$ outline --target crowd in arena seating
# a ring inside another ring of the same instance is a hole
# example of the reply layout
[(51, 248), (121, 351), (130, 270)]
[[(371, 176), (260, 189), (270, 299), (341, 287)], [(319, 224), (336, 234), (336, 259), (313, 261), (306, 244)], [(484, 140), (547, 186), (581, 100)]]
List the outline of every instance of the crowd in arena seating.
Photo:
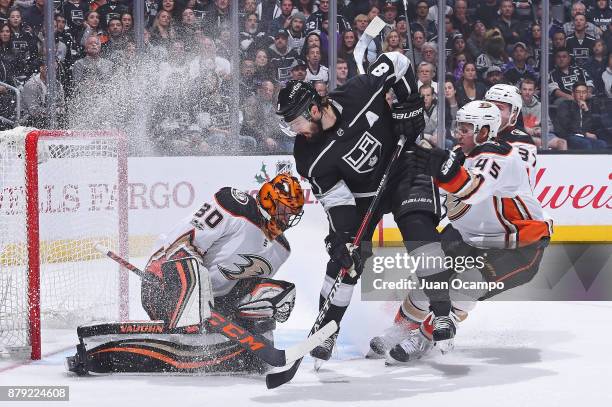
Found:
[[(407, 0), (407, 11), (401, 0), (339, 0), (335, 38), (330, 38), (328, 15), (330, 0), (241, 0), (239, 14), (239, 93), (232, 96), (232, 54), (230, 0), (145, 0), (145, 43), (143, 52), (138, 52), (134, 33), (133, 0), (55, 0), (55, 39), (58, 68), (56, 113), (61, 127), (121, 127), (128, 122), (146, 122), (145, 130), (154, 141), (154, 154), (181, 155), (211, 154), (229, 149), (245, 152), (272, 153), (292, 151), (292, 141), (280, 132), (274, 114), (276, 93), (290, 78), (312, 81), (322, 97), (329, 91), (328, 49), (330, 41), (337, 41), (337, 87), (358, 73), (352, 52), (371, 19), (378, 15), (387, 23), (380, 36), (370, 43), (365, 56), (367, 66), (382, 52), (399, 51), (413, 60), (426, 108), (425, 136), (435, 141), (438, 136), (437, 109), (445, 106), (447, 146), (453, 145), (451, 130), (457, 110), (469, 101), (482, 98), (491, 85), (502, 82), (517, 85), (523, 98), (522, 125), (540, 146), (542, 142), (542, 119), (548, 120), (548, 148), (557, 150), (576, 149), (604, 149), (612, 147), (612, 115), (603, 114), (612, 108), (612, 7), (609, 0), (551, 0), (550, 32), (543, 34), (541, 25), (542, 7), (538, 0), (446, 0), (444, 41), (438, 40), (436, 0)], [(15, 94), (1, 82), (21, 89), (21, 123), (37, 127), (49, 127), (43, 21), (45, 0), (0, 0), (0, 117), (15, 118)], [(540, 64), (545, 57), (549, 62), (548, 87), (551, 115), (541, 116)], [(232, 137), (233, 106), (239, 107), (239, 136)], [(438, 94), (437, 69), (444, 68), (444, 97)], [(444, 44), (447, 66), (438, 68), (437, 51)], [(540, 47), (542, 39), (550, 39), (550, 54), (542, 57)], [(410, 50), (407, 35), (411, 35), (414, 50)], [(0, 121), (0, 127), (10, 127), (10, 122)]]

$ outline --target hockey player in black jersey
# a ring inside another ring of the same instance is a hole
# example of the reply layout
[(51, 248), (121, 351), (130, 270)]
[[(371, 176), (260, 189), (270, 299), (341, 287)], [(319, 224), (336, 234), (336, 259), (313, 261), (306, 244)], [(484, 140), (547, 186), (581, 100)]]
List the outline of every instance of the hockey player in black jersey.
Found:
[(523, 104), (520, 92), (516, 86), (505, 84), (498, 84), (491, 87), (485, 95), (485, 100), (493, 103), (499, 108), (501, 115), (501, 123), (497, 135), (497, 140), (507, 142), (518, 151), (524, 163), (528, 174), (530, 184), (533, 189), (535, 183), (537, 156), (537, 147), (532, 139), (520, 125), (521, 110)]
[[(341, 268), (355, 267), (354, 277), (345, 276), (322, 323), (334, 320), (339, 323), (349, 304), (354, 287), (362, 271), (363, 260), (371, 254), (364, 244), (355, 251), (350, 245), (400, 137), (407, 137), (407, 146), (413, 143), (424, 128), (423, 105), (408, 58), (397, 52), (383, 53), (369, 68), (367, 74), (356, 76), (324, 98), (319, 97), (310, 83), (292, 80), (279, 92), (277, 114), (282, 117), (281, 126), (286, 133), (295, 137), (294, 155), (298, 172), (309, 180), (315, 195), (326, 211), (329, 222), (329, 233), (325, 240), (330, 258), (320, 296), (320, 307), (324, 302)], [(439, 220), (439, 196), (430, 176), (421, 175), (414, 177), (409, 170), (410, 153), (403, 152), (392, 168), (380, 202), (364, 235), (363, 242), (370, 241), (375, 227), (383, 213), (393, 213), (408, 252), (414, 255), (424, 253), (430, 256), (443, 255), (435, 227)], [(450, 305), (447, 293), (433, 290), (427, 293), (435, 316), (434, 325), (449, 317)], [(325, 344), (314, 349), (310, 355), (322, 360), (329, 360), (337, 335), (333, 335)], [(446, 278), (444, 270), (416, 270), (419, 278), (434, 281)], [(393, 89), (398, 101), (391, 109), (384, 98), (389, 89)]]

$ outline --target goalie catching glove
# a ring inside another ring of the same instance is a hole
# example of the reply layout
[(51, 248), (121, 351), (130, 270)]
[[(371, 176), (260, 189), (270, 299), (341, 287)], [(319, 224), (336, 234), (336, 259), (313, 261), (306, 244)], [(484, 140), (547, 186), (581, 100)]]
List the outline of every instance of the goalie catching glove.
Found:
[(458, 173), (466, 158), (460, 148), (451, 151), (438, 148), (433, 146), (428, 141), (422, 141), (412, 148), (413, 158), (411, 161), (416, 173), (429, 175), (444, 183), (451, 181)]
[(424, 102), (422, 97), (416, 93), (408, 97), (405, 102), (393, 104), (392, 109), (393, 129), (395, 134), (400, 137), (405, 137), (408, 145), (414, 144), (416, 140), (425, 128), (424, 109)]

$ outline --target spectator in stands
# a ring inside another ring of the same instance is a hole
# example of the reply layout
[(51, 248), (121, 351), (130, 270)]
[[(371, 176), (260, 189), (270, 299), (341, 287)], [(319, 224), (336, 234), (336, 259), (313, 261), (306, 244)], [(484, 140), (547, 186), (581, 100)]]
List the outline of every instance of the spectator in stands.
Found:
[[(531, 79), (527, 78), (522, 81), (520, 85), (521, 96), (523, 103), (521, 113), (523, 120), (523, 127), (527, 134), (531, 136), (538, 148), (542, 148), (542, 140), (541, 115), (542, 111), (541, 104), (535, 95), (536, 87), (536, 83)], [(555, 150), (567, 150), (567, 144), (566, 140), (557, 137), (549, 133), (548, 140), (548, 148)], [(552, 123), (548, 117), (548, 125), (549, 132), (553, 131)]]
[[(319, 0), (318, 10), (309, 16), (307, 20), (305, 29), (306, 33), (314, 31), (323, 32), (323, 23), (324, 17), (327, 17), (329, 10), (329, 0)], [(352, 30), (350, 23), (339, 13), (337, 15), (337, 21), (339, 32), (341, 33), (347, 30)]]
[(412, 30), (420, 29), (419, 30), (426, 34), (426, 40), (429, 41), (437, 36), (437, 28), (435, 22), (427, 19), (429, 8), (427, 1), (423, 0), (419, 0), (416, 4), (416, 17), (410, 24), (411, 31)]
[(589, 75), (584, 69), (570, 64), (571, 59), (569, 52), (566, 48), (558, 48), (555, 53), (555, 68), (549, 73), (548, 90), (551, 96), (551, 101), (557, 105), (563, 100), (573, 100), (572, 88), (575, 83), (580, 82), (585, 84), (592, 89), (594, 85)]
[(121, 16), (121, 20), (123, 28), (124, 33), (127, 35), (131, 35), (133, 28), (133, 17), (131, 13), (129, 12), (124, 12)]
[(254, 60), (255, 66), (254, 80), (256, 84), (260, 84), (265, 81), (274, 81), (275, 74), (272, 70), (269, 64), (269, 60), (268, 53), (266, 49), (260, 49), (255, 52), (255, 56)]
[(471, 33), (469, 37), (466, 42), (466, 46), (470, 54), (476, 57), (484, 53), (485, 49), (485, 42), (486, 26), (482, 21), (478, 20), (473, 24)]
[(466, 43), (464, 38), (462, 34), (456, 31), (451, 37), (450, 41), (451, 47), (450, 52), (447, 57), (447, 62), (446, 64), (448, 68), (452, 65), (452, 61), (454, 57), (461, 54), (465, 55), (465, 59), (474, 60), (474, 56), (470, 54), (466, 47)]
[(240, 48), (244, 56), (245, 55), (254, 53), (254, 50), (267, 47), (270, 41), (266, 33), (259, 30), (259, 22), (256, 14), (252, 13), (247, 15), (244, 21), (244, 30), (240, 34)]
[(457, 95), (457, 99), (460, 107), (471, 101), (483, 99), (487, 89), (485, 85), (477, 79), (476, 65), (472, 62), (467, 62), (463, 67), (463, 74), (460, 80), (456, 83)]
[(241, 104), (249, 97), (255, 94), (256, 89), (256, 85), (254, 81), (255, 67), (254, 60), (246, 58), (242, 60), (241, 64), (240, 79), (239, 89), (240, 93), (240, 98)]
[(348, 78), (351, 78), (358, 74), (356, 62), (354, 56), (354, 49), (357, 43), (357, 34), (353, 31), (345, 31), (342, 35), (342, 39), (341, 44), (338, 51), (338, 58), (344, 60), (347, 65), (348, 73)]
[(227, 26), (231, 25), (231, 18), (229, 6), (231, 0), (214, 0), (214, 5), (210, 6), (203, 17), (202, 25), (204, 32), (213, 37), (217, 35), (223, 25)]
[(608, 50), (612, 50), (612, 22), (610, 22), (609, 26), (608, 24), (608, 29), (603, 33), (602, 38), (604, 41)]
[(314, 0), (298, 0), (297, 8), (298, 12), (301, 12), (305, 17), (307, 19), (317, 10)]
[(269, 24), (268, 33), (269, 36), (273, 36), (281, 29), (287, 29), (290, 27), (292, 19), (292, 14), (294, 13), (294, 9), (292, 0), (281, 0), (281, 14), (277, 17)]
[(11, 30), (11, 48), (15, 50), (16, 56), (20, 63), (15, 65), (15, 70), (16, 76), (28, 78), (32, 73), (36, 71), (39, 57), (39, 42), (38, 38), (31, 34), (29, 31), (22, 23), (21, 13), (19, 9), (14, 8), (10, 10), (8, 24)]
[(556, 50), (561, 48), (565, 49), (566, 40), (566, 36), (564, 31), (555, 31), (552, 35), (551, 42), (551, 46), (549, 49), (549, 67), (553, 67), (555, 63), (555, 54)]
[[(451, 55), (451, 59), (447, 68), (447, 74), (453, 77), (455, 81), (459, 80), (463, 74), (463, 67), (466, 62), (468, 62), (468, 59), (465, 53), (458, 53), (460, 54)], [(470, 62), (474, 62), (471, 59)]]
[(408, 43), (407, 39), (408, 31), (408, 26), (405, 15), (401, 15), (397, 17), (395, 28), (398, 33), (400, 37), (400, 43), (405, 55), (407, 55), (407, 51), (409, 51)]
[(299, 59), (299, 56), (296, 51), (288, 47), (288, 40), (289, 36), (287, 30), (281, 28), (276, 34), (274, 38), (274, 42), (268, 49), (270, 67), (275, 74), (275, 82), (283, 84), (289, 80), (291, 75), (290, 71), (292, 65), (295, 60)]
[(296, 60), (292, 66), (291, 71), (291, 79), (294, 80), (299, 80), (304, 81), (306, 77), (307, 67), (306, 63), (303, 60), (300, 59)]
[(498, 0), (479, 0), (479, 4), (476, 10), (475, 15), (476, 19), (484, 23), (487, 29), (490, 29), (494, 27), (498, 17), (498, 13), (499, 9)]
[(446, 102), (446, 106), (448, 106), (447, 116), (450, 116), (450, 120), (453, 121), (456, 119), (456, 114), (458, 110), (461, 106), (459, 104), (457, 97), (457, 92), (453, 80), (449, 78), (446, 78), (444, 86), (444, 93)]
[(298, 12), (293, 15), (291, 19), (291, 23), (288, 30), (289, 38), (289, 47), (299, 53), (304, 43), (305, 39), (304, 29), (306, 18), (303, 13)]
[[(201, 32), (201, 28), (196, 19), (196, 16), (194, 10), (190, 8), (185, 8), (181, 14), (181, 18), (180, 23), (176, 24), (176, 31), (177, 35), (181, 40), (187, 47), (187, 49), (193, 48), (195, 45), (195, 38), (197, 32)], [(189, 46), (186, 45), (190, 42)]]
[(588, 97), (589, 91), (586, 83), (582, 82), (575, 82), (572, 86), (572, 99), (565, 100), (559, 106), (556, 118), (555, 130), (560, 137), (566, 140), (570, 149), (584, 149), (588, 150), (597, 149), (604, 149), (608, 146), (605, 141), (601, 140), (599, 134), (602, 130), (592, 102)]
[[(16, 86), (15, 79), (16, 74), (15, 69), (15, 64), (17, 61), (17, 57), (12, 48), (10, 39), (11, 35), (10, 29), (7, 23), (0, 23), (0, 81), (12, 86)], [(8, 118), (10, 120), (14, 120), (15, 110), (15, 94), (5, 86), (0, 85), (0, 117)], [(11, 126), (0, 119), (0, 129), (5, 129)]]
[(241, 134), (255, 138), (259, 151), (270, 152), (290, 152), (293, 146), (293, 141), (284, 136), (279, 129), (275, 113), (276, 109), (275, 102), (275, 89), (274, 84), (270, 81), (263, 81), (259, 86), (255, 95), (247, 100), (243, 107), (243, 117), (244, 117)]
[(412, 43), (414, 50), (405, 54), (411, 59), (414, 59), (413, 63), (416, 67), (423, 61), (422, 46), (426, 43), (425, 39), (425, 35), (423, 31), (419, 30), (415, 30), (412, 34)]
[(229, 79), (231, 74), (231, 66), (228, 60), (217, 55), (217, 50), (216, 45), (210, 37), (203, 35), (199, 35), (198, 40), (200, 53), (190, 64), (190, 77), (194, 78), (202, 75), (202, 72), (209, 70), (214, 70), (219, 77), (223, 80)]
[(319, 81), (328, 82), (329, 79), (328, 68), (320, 63), (321, 59), (321, 53), (320, 48), (316, 47), (311, 47), (308, 51), (306, 55), (307, 70), (306, 77), (306, 81)]
[(436, 74), (436, 69), (434, 65), (430, 63), (426, 62), (421, 62), (417, 68), (417, 88), (419, 89), (425, 85), (429, 85), (432, 87), (434, 94), (436, 94), (437, 88), (437, 83), (433, 80)]
[(44, 18), (44, 10), (45, 0), (35, 0), (32, 5), (23, 9), (23, 15), (22, 13), (23, 22), (31, 29), (33, 34), (35, 35), (41, 32), (42, 27)]
[[(574, 18), (576, 14), (581, 14), (586, 15), (586, 6), (581, 2), (577, 2), (572, 5), (571, 10), (571, 15), (572, 21), (567, 22), (562, 26), (567, 38), (568, 37), (573, 34), (575, 30)], [(586, 25), (585, 33), (590, 36), (596, 38), (600, 38), (601, 33), (600, 29), (591, 22), (587, 22)]]
[(257, 14), (257, 9), (258, 1), (256, 0), (243, 0), (238, 3), (240, 3), (240, 7), (239, 14), (240, 22), (242, 23), (247, 15), (252, 14)]
[(538, 76), (533, 67), (526, 63), (528, 56), (527, 46), (522, 42), (516, 42), (513, 47), (512, 56), (512, 60), (504, 65), (502, 68), (503, 77), (505, 82), (518, 86), (523, 79), (528, 78), (536, 81), (538, 80)]
[(604, 85), (605, 92), (608, 98), (612, 98), (612, 53), (611, 51), (608, 55), (607, 60), (607, 65), (606, 69), (603, 73), (602, 76), (602, 80)]
[(313, 85), (318, 94), (322, 97), (326, 97), (328, 93), (328, 87), (326, 82), (320, 81), (316, 81), (312, 83), (314, 84)]
[(85, 43), (88, 38), (93, 35), (98, 37), (101, 43), (105, 43), (108, 38), (106, 34), (100, 25), (100, 19), (98, 11), (89, 11), (85, 16), (85, 22), (83, 23), (82, 30), (77, 34), (76, 39), (80, 45), (80, 46), (85, 47)]
[(398, 52), (403, 54), (404, 52), (400, 39), (398, 32), (394, 29), (389, 32), (385, 38), (383, 45), (383, 52)]
[[(39, 65), (39, 72), (31, 76), (29, 80), (24, 84), (21, 96), (22, 98), (22, 110), (23, 120), (26, 125), (39, 128), (49, 128), (50, 124), (47, 105), (48, 92), (46, 72), (46, 63), (42, 60)], [(63, 87), (56, 78), (55, 89), (55, 114), (63, 116), (65, 113), (65, 101)]]
[(485, 73), (484, 78), (485, 87), (489, 88), (492, 86), (503, 82), (503, 74), (501, 68), (497, 66), (490, 66)]
[(169, 86), (181, 89), (184, 93), (188, 86), (190, 79), (189, 70), (189, 66), (187, 63), (187, 55), (184, 43), (178, 39), (172, 40), (172, 42), (168, 50), (168, 58), (160, 63), (158, 72), (159, 76), (159, 90), (164, 93)]
[(85, 57), (76, 61), (72, 67), (73, 81), (79, 86), (86, 88), (97, 82), (106, 82), (110, 76), (113, 68), (112, 62), (100, 56), (101, 48), (100, 39), (96, 36), (89, 36), (85, 42)]
[(520, 40), (520, 35), (519, 33), (523, 27), (522, 23), (515, 19), (514, 12), (514, 5), (512, 0), (501, 0), (499, 8), (499, 15), (494, 24), (500, 31), (507, 47), (511, 47), (516, 42)]
[(62, 9), (62, 13), (64, 17), (69, 28), (73, 35), (82, 30), (82, 26), (85, 19), (85, 15), (89, 10), (89, 2), (82, 0), (66, 0), (63, 4)]
[(583, 67), (587, 72), (593, 81), (594, 87), (594, 95), (599, 96), (606, 96), (605, 87), (602, 78), (602, 76), (607, 67), (607, 59), (608, 52), (605, 43), (602, 39), (599, 39), (594, 42), (592, 50), (592, 55)]
[(157, 15), (153, 24), (151, 31), (151, 43), (157, 46), (161, 46), (167, 49), (173, 40), (177, 38), (176, 32), (173, 25), (171, 13), (165, 10), (160, 10)]
[[(322, 41), (319, 32), (313, 31), (307, 35), (305, 39), (304, 44), (300, 53), (300, 58), (306, 62), (306, 56), (309, 49), (313, 47), (317, 47), (322, 49)], [(322, 58), (321, 62), (324, 66), (327, 61), (327, 56), (322, 54), (321, 58)]]
[(432, 42), (427, 42), (422, 45), (421, 50), (421, 51), (423, 62), (427, 62), (435, 66), (437, 66), (437, 48), (438, 50), (436, 43)]
[(437, 98), (435, 98), (434, 88), (429, 84), (424, 84), (419, 88), (419, 92), (424, 101), (424, 111), (425, 127), (423, 131), (424, 137), (435, 145), (437, 144)]
[(389, 2), (385, 2), (383, 8), (382, 20), (386, 23), (386, 25), (381, 33), (382, 37), (386, 39), (386, 38), (391, 31), (395, 29), (396, 20), (398, 15), (398, 12), (396, 4)]
[(13, 4), (11, 4), (13, 0), (0, 0), (0, 25), (5, 23), (8, 22), (9, 15), (9, 11), (12, 5)]
[(574, 24), (574, 30), (573, 34), (569, 35), (566, 40), (566, 47), (570, 52), (570, 54), (573, 58), (574, 64), (583, 67), (587, 60), (591, 57), (592, 49), (596, 39), (593, 37), (586, 34), (586, 16), (583, 14), (575, 14), (573, 18)]
[(259, 18), (260, 22), (259, 30), (267, 33), (269, 28), (269, 24), (276, 18), (281, 15), (281, 9), (279, 0), (261, 0), (257, 6), (257, 10), (256, 12)]
[(375, 17), (379, 17), (381, 10), (377, 3), (373, 3), (375, 4), (371, 4), (369, 8), (367, 13), (368, 21), (372, 21)]
[[(437, 22), (438, 20), (438, 6), (437, 2), (433, 2), (435, 3), (429, 8), (428, 12), (428, 16), (427, 18), (432, 21)], [(453, 7), (450, 6), (453, 4), (453, 0), (446, 0), (446, 4), (444, 8), (444, 12), (445, 16), (449, 16), (452, 15), (453, 11)]]
[(472, 28), (472, 21), (467, 12), (468, 2), (465, 0), (456, 0), (451, 18), (451, 20), (453, 27), (467, 37), (470, 35)]
[(491, 66), (496, 66), (500, 68), (510, 60), (505, 50), (505, 42), (502, 36), (501, 31), (497, 28), (494, 29), (487, 31), (485, 35), (485, 52), (477, 57), (476, 64), (479, 74), (484, 80), (484, 75)]
[(609, 25), (612, 21), (612, 10), (610, 5), (609, 0), (596, 0), (595, 5), (590, 11), (587, 16), (588, 16), (587, 20), (593, 23), (602, 33), (606, 31)]
[(123, 27), (121, 20), (117, 17), (111, 17), (108, 23), (108, 34), (109, 38), (107, 42), (102, 45), (101, 53), (102, 57), (113, 60), (113, 54), (119, 51), (124, 50), (127, 44), (127, 36), (124, 34)]
[[(96, 9), (100, 17), (100, 25), (102, 29), (107, 29), (111, 19), (121, 19), (121, 15), (125, 13), (130, 12), (128, 6), (124, 4), (119, 0), (109, 0), (106, 4), (102, 5)], [(174, 0), (163, 0), (163, 4), (162, 9), (168, 11), (172, 13), (174, 6)]]
[(525, 43), (527, 47), (527, 63), (533, 67), (535, 71), (539, 72), (540, 69), (541, 43), (542, 36), (541, 27), (538, 23), (534, 23), (529, 27), (528, 31), (528, 35)]
[(347, 61), (341, 58), (338, 58), (336, 64), (336, 84), (338, 87), (344, 85), (347, 81), (349, 78), (348, 74), (349, 72)]

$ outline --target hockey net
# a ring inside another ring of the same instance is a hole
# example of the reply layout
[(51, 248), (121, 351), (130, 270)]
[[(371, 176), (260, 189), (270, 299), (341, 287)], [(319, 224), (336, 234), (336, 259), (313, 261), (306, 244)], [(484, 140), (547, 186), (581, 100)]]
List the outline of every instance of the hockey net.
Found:
[(0, 355), (29, 355), (33, 360), (41, 357), (41, 327), (44, 337), (46, 329), (69, 328), (91, 321), (126, 319), (128, 310), (127, 273), (106, 261), (94, 249), (94, 243), (101, 243), (127, 257), (127, 172), (126, 139), (122, 133), (109, 131), (86, 132), (49, 131), (18, 128), (0, 134)]

